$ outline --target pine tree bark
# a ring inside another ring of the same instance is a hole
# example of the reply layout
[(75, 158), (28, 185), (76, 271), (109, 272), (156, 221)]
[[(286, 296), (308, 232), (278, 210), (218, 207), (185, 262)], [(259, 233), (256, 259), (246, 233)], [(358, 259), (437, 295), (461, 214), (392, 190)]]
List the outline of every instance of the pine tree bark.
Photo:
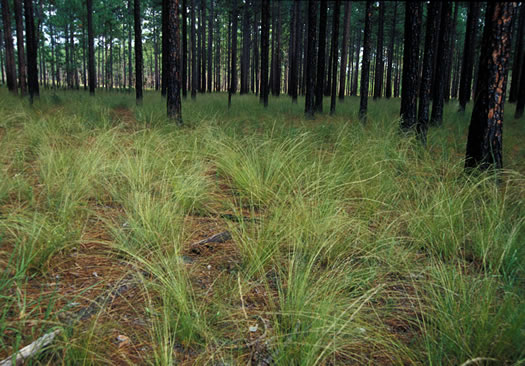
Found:
[(347, 73), (348, 47), (350, 32), (350, 27), (351, 9), (352, 5), (350, 1), (346, 1), (344, 8), (344, 26), (342, 44), (341, 62), (340, 69), (339, 92), (339, 98), (342, 102), (344, 100), (345, 88), (346, 77)]
[(401, 109), (400, 113), (401, 117), (401, 131), (406, 132), (411, 131), (416, 125), (416, 121), (418, 78), (419, 52), (422, 12), (422, 3), (415, 1), (407, 1), (405, 13), (403, 67), (401, 93)]
[(427, 131), (429, 123), (430, 99), (431, 95), (431, 87), (433, 76), (433, 72), (435, 43), (437, 43), (439, 23), (441, 15), (441, 2), (430, 2), (427, 7), (428, 11), (425, 40), (425, 44), (423, 62), (422, 77), (420, 86), (418, 118), (416, 128), (417, 135), (420, 141), (425, 144), (426, 140)]
[(181, 74), (181, 80), (182, 94), (183, 98), (187, 98), (188, 80), (188, 56), (187, 21), (187, 17), (188, 13), (187, 8), (187, 0), (182, 0), (182, 5), (181, 9), (182, 17), (182, 41)]
[(14, 0), (14, 6), (16, 26), (17, 44), (18, 67), (19, 77), (19, 84), (21, 95), (23, 96), (27, 93), (26, 70), (25, 54), (24, 49), (23, 28), (22, 7), (21, 0)]
[(515, 46), (514, 57), (512, 68), (512, 73), (511, 84), (509, 94), (509, 103), (514, 103), (517, 101), (518, 95), (521, 91), (519, 87), (522, 71), (525, 70), (521, 67), (524, 56), (523, 51), (523, 43), (525, 35), (525, 4), (521, 3), (519, 11), (519, 16), (517, 34)]
[(298, 71), (298, 57), (299, 59), (298, 49), (299, 37), (298, 39), (299, 29), (299, 24), (300, 4), (299, 0), (294, 0), (293, 6), (291, 31), (290, 38), (289, 65), (290, 63), (289, 80), (288, 93), (292, 98), (292, 103), (297, 103)]
[(32, 0), (24, 0), (24, 10), (26, 30), (26, 45), (27, 53), (28, 75), (28, 90), (31, 102), (32, 102), (34, 98), (39, 96), (38, 72), (37, 63), (37, 43), (35, 29), (33, 6)]
[(351, 96), (357, 96), (358, 83), (359, 67), (360, 52), (361, 46), (360, 41), (361, 39), (360, 34), (360, 29), (356, 34), (356, 39), (357, 45), (355, 50), (356, 58), (355, 66), (353, 74), (353, 78), (351, 90)]
[(270, 4), (270, 0), (261, 0), (262, 11), (261, 16), (261, 71), (260, 94), (260, 101), (264, 104), (264, 108), (268, 106), (268, 94), (269, 90), (268, 79), (269, 55), (269, 38)]
[(207, 80), (207, 90), (210, 94), (212, 91), (212, 79), (213, 81), (212, 71), (213, 43), (213, 27), (214, 5), (214, 0), (211, 0), (211, 5), (208, 18), (208, 39), (207, 52), (208, 52), (207, 71), (208, 75)]
[(195, 0), (191, 0), (191, 15), (190, 13), (191, 19), (191, 46), (192, 50), (191, 57), (191, 98), (195, 99), (196, 97), (198, 86), (197, 56), (196, 33), (195, 2)]
[(93, 11), (93, 6), (92, 4), (93, 0), (87, 0), (87, 12), (88, 34), (88, 69), (89, 89), (90, 95), (94, 95), (96, 86), (95, 66), (94, 45), (94, 40), (93, 21), (92, 17)]
[(281, 6), (281, 2), (277, 0), (276, 13), (277, 20), (276, 37), (275, 62), (273, 72), (274, 77), (273, 78), (273, 82), (272, 95), (277, 97), (280, 95), (281, 85)]
[(231, 11), (232, 15), (232, 33), (231, 56), (231, 62), (230, 83), (228, 101), (228, 107), (231, 107), (231, 99), (232, 95), (236, 93), (237, 87), (237, 40), (238, 18), (238, 9), (237, 0), (232, 0), (232, 7)]
[(379, 1), (379, 8), (378, 29), (377, 44), (376, 61), (375, 72), (374, 95), (374, 99), (381, 98), (382, 94), (383, 79), (384, 67), (383, 44), (384, 22), (384, 1)]
[(207, 84), (206, 79), (206, 18), (206, 5), (205, 0), (201, 0), (201, 5), (200, 9), (201, 11), (201, 15), (199, 18), (199, 29), (200, 49), (200, 53), (199, 57), (200, 61), (200, 92), (205, 93)]
[(340, 0), (336, 0), (334, 7), (333, 25), (332, 32), (332, 43), (331, 47), (332, 53), (332, 70), (331, 97), (330, 114), (333, 115), (336, 109), (337, 69), (338, 52), (339, 32), (340, 5), (341, 1)]
[(398, 3), (399, 2), (395, 1), (394, 4), (394, 10), (392, 19), (391, 32), (391, 36), (387, 56), (387, 70), (385, 92), (385, 96), (388, 100), (392, 95), (392, 79), (393, 75), (392, 74), (393, 66), (394, 50), (396, 34), (397, 9)]
[[(167, 40), (168, 28), (167, 30), (168, 22), (167, 18), (168, 16), (168, 0), (162, 0), (161, 15), (161, 25), (162, 39), (161, 48), (162, 58), (161, 65), (162, 69), (161, 74), (161, 95), (166, 97), (167, 93), (167, 85), (168, 63), (168, 38)], [(183, 17), (183, 22), (185, 21), (184, 2), (182, 11)], [(184, 65), (181, 67), (184, 68)]]
[(315, 74), (316, 62), (316, 32), (317, 14), (318, 8), (316, 0), (308, 0), (308, 31), (306, 35), (307, 41), (307, 46), (304, 60), (306, 64), (305, 67), (305, 75), (304, 77), (306, 86), (305, 109), (305, 114), (307, 118), (313, 118), (315, 110), (315, 82), (316, 78)]
[[(525, 72), (521, 72), (520, 75), (520, 83), (518, 87), (519, 91), (518, 92), (516, 108), (515, 114), (515, 118), (518, 119), (522, 117), (524, 112), (525, 106)], [(522, 61), (521, 68), (522, 71), (525, 70), (525, 57), (521, 57)]]
[(443, 120), (444, 94), (445, 83), (448, 61), (451, 57), (450, 52), (450, 36), (452, 3), (449, 1), (443, 1), (442, 8), (441, 19), (437, 57), (438, 62), (436, 68), (436, 75), (435, 75), (433, 88), (434, 90), (432, 107), (431, 120), (431, 125), (441, 125)]
[(455, 2), (454, 5), (454, 14), (451, 26), (450, 42), (450, 47), (449, 56), (447, 61), (445, 75), (444, 92), (443, 97), (445, 103), (448, 103), (450, 99), (451, 89), (452, 70), (453, 64), (454, 55), (456, 47), (456, 34), (457, 22), (459, 3)]
[(460, 110), (464, 111), (466, 106), (470, 99), (471, 92), (472, 74), (474, 66), (474, 58), (476, 46), (476, 24), (478, 20), (480, 11), (480, 3), (474, 1), (469, 3), (469, 8), (466, 28), (464, 48), (459, 90), (459, 98)]
[(245, 94), (249, 92), (249, 61), (250, 49), (249, 50), (250, 43), (250, 17), (249, 4), (245, 2), (244, 6), (243, 19), (242, 44), (241, 67), (241, 84), (240, 95)]
[(363, 42), (363, 54), (361, 72), (360, 99), (359, 117), (362, 123), (366, 123), (367, 119), (367, 110), (369, 87), (369, 80), (371, 37), (371, 28), (372, 6), (372, 1), (367, 0), (366, 4), (365, 17), (365, 24)]
[(163, 29), (167, 29), (167, 34), (163, 34), (163, 37), (167, 38), (167, 62), (168, 72), (166, 77), (167, 81), (167, 114), (169, 118), (175, 121), (178, 125), (182, 125), (181, 100), (181, 80), (180, 59), (181, 53), (179, 28), (179, 0), (167, 0), (166, 10), (169, 14), (164, 18), (167, 23)]
[(140, 8), (140, 4), (141, 0), (134, 0), (134, 23), (135, 45), (135, 60), (136, 78), (135, 82), (136, 90), (136, 102), (138, 105), (142, 104), (143, 94), (143, 63), (142, 40), (141, 23)]
[(318, 53), (317, 62), (317, 76), (315, 95), (315, 108), (316, 112), (323, 112), (323, 103), (324, 81), (326, 77), (325, 72), (325, 57), (326, 39), (327, 17), (327, 0), (321, 0), (320, 7), (319, 35)]
[(5, 64), (7, 85), (9, 91), (17, 94), (16, 71), (16, 67), (14, 55), (14, 48), (12, 36), (11, 31), (11, 17), (8, 0), (2, 0), (2, 16), (4, 28), (4, 39), (6, 60)]
[[(4, 62), (3, 51), (3, 44), (4, 40), (3, 35), (3, 26), (4, 25), (0, 26), (0, 74), (1, 78), (0, 78), (2, 86), (4, 84), (5, 84)], [(1, 4), (0, 2), (0, 6), (1, 8)], [(1, 21), (1, 16), (0, 19)]]
[(517, 7), (517, 2), (489, 2), (486, 11), (485, 24), (479, 64), (479, 72), (474, 100), (474, 105), (469, 129), (466, 152), (465, 167), (467, 171), (477, 168), (481, 170), (486, 170), (490, 168), (501, 169), (503, 165), (502, 156), (502, 142), (503, 114), (511, 45), (511, 31), (512, 19)]

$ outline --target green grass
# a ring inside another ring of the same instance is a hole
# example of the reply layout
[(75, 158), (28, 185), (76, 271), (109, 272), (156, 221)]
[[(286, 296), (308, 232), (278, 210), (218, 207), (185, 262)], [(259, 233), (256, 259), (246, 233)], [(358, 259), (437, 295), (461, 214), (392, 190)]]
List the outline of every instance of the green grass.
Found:
[[(346, 98), (334, 116), (320, 115), (313, 121), (303, 119), (303, 100), (294, 105), (287, 97), (271, 98), (268, 110), (253, 96), (235, 96), (230, 110), (224, 94), (203, 95), (183, 102), (184, 127), (178, 128), (165, 117), (165, 102), (157, 93), (147, 92), (142, 107), (135, 107), (133, 94), (98, 92), (96, 98), (79, 92), (45, 91), (33, 106), (0, 90), (0, 284), (0, 356), (7, 356), (52, 329), (64, 329), (59, 339), (37, 357), (37, 362), (60, 364), (105, 364), (110, 363), (238, 365), (268, 361), (278, 365), (401, 364), (458, 365), (468, 362), (516, 365), (525, 363), (525, 200), (525, 158), (523, 120), (512, 119), (514, 106), (507, 104), (504, 143), (504, 170), (498, 178), (488, 172), (468, 176), (463, 173), (463, 161), (470, 111), (458, 115), (455, 101), (446, 106), (443, 127), (430, 129), (427, 148), (398, 133), (399, 99), (370, 101), (368, 124), (362, 127), (357, 118), (358, 98)], [(123, 273), (132, 274), (136, 285), (131, 295), (120, 298), (118, 308), (102, 308), (88, 322), (64, 322), (61, 316), (75, 300), (87, 306), (94, 298), (93, 289), (101, 293), (117, 286)], [(232, 241), (191, 252), (193, 239), (226, 230), (232, 232)], [(116, 333), (128, 336), (133, 347), (120, 350), (114, 341)], [(80, 272), (81, 282), (68, 274)], [(224, 213), (237, 219), (219, 219)], [(87, 264), (92, 249), (95, 260)], [(104, 274), (93, 279), (94, 270)], [(96, 263), (101, 258), (111, 265)]]

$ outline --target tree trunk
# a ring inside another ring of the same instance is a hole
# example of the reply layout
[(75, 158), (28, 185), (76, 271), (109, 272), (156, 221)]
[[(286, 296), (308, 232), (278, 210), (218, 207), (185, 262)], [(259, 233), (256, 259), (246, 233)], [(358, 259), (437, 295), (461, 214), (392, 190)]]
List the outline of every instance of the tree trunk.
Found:
[(205, 0), (201, 0), (201, 15), (199, 18), (199, 38), (200, 50), (199, 54), (200, 66), (200, 92), (203, 93), (206, 91), (206, 28), (206, 7)]
[[(516, 108), (515, 114), (515, 118), (518, 119), (522, 117), (523, 115), (524, 110), (525, 106), (525, 72), (520, 72), (520, 84), (518, 87), (519, 91), (518, 92)], [(525, 57), (521, 57), (522, 61), (521, 68), (522, 71), (525, 70)]]
[(325, 72), (325, 57), (326, 39), (327, 17), (327, 0), (321, 0), (320, 7), (319, 34), (318, 54), (317, 61), (317, 72), (316, 79), (317, 77), (316, 87), (315, 110), (318, 112), (322, 112), (323, 108), (323, 94), (325, 85), (324, 81), (326, 77)]
[(521, 91), (519, 87), (520, 83), (520, 75), (524, 69), (521, 68), (522, 62), (523, 57), (524, 59), (523, 50), (523, 41), (525, 34), (525, 4), (521, 3), (519, 12), (519, 16), (516, 42), (515, 45), (514, 58), (512, 68), (512, 75), (510, 88), (509, 95), (509, 103), (513, 103), (517, 101), (518, 95)]
[[(169, 0), (162, 0), (161, 11), (161, 25), (162, 39), (161, 48), (162, 58), (161, 65), (162, 69), (161, 74), (161, 96), (167, 96), (167, 76), (169, 71), (168, 66), (168, 21), (167, 19), (169, 15), (168, 12)], [(186, 12), (185, 1), (183, 0), (181, 12), (182, 12), (183, 28), (183, 39), (185, 35), (185, 30), (184, 28), (186, 20)], [(185, 62), (183, 55), (182, 64), (182, 85), (183, 95), (186, 96), (186, 89), (184, 84), (185, 76), (184, 70)], [(184, 44), (184, 38), (183, 40), (183, 46)]]
[(134, 22), (135, 44), (135, 58), (136, 80), (135, 82), (136, 86), (136, 102), (138, 105), (142, 104), (143, 94), (143, 64), (142, 41), (141, 25), (140, 2), (142, 0), (134, 0)]
[(17, 94), (16, 71), (16, 67), (14, 55), (14, 48), (12, 36), (11, 31), (11, 16), (9, 8), (8, 0), (2, 0), (2, 16), (4, 28), (4, 39), (6, 54), (6, 60), (5, 65), (6, 71), (6, 75), (8, 90), (16, 94)]
[(394, 13), (393, 13), (391, 29), (392, 29), (391, 34), (390, 43), (387, 56), (387, 74), (386, 79), (385, 96), (388, 100), (392, 95), (392, 70), (394, 54), (395, 38), (396, 34), (397, 8), (398, 4), (396, 0), (394, 3)]
[(357, 96), (358, 82), (359, 71), (360, 51), (361, 47), (360, 40), (361, 42), (360, 30), (358, 29), (356, 36), (357, 46), (355, 50), (356, 58), (355, 66), (354, 70), (353, 77), (351, 92), (350, 94), (353, 96)]
[(244, 5), (243, 19), (242, 42), (241, 69), (241, 82), (240, 95), (248, 93), (249, 89), (249, 62), (250, 48), (249, 50), (250, 42), (250, 17), (249, 4), (247, 1)]
[(27, 93), (26, 75), (26, 68), (24, 46), (23, 32), (23, 28), (22, 7), (21, 0), (14, 0), (14, 6), (16, 26), (17, 42), (18, 64), (19, 80), (19, 84), (21, 95), (23, 96)]
[(316, 46), (316, 32), (317, 14), (318, 8), (316, 0), (308, 0), (308, 31), (306, 36), (307, 40), (307, 47), (305, 55), (305, 79), (306, 87), (305, 110), (306, 118), (313, 118), (315, 110), (315, 98), (314, 94), (315, 90), (315, 82), (316, 78), (315, 74), (316, 64), (315, 50)]
[(207, 88), (208, 92), (212, 92), (212, 62), (213, 40), (213, 26), (214, 4), (214, 0), (211, 0), (211, 6), (208, 18), (208, 41), (207, 50), (208, 54), (207, 71), (208, 75), (207, 80)]
[(28, 89), (31, 103), (36, 95), (37, 98), (39, 95), (38, 72), (37, 63), (37, 43), (35, 31), (35, 27), (33, 13), (33, 4), (32, 0), (24, 0), (24, 8), (26, 31), (26, 45), (27, 53), (28, 75)]
[(344, 7), (344, 27), (342, 43), (341, 64), (340, 69), (339, 92), (339, 98), (342, 102), (344, 99), (345, 90), (345, 86), (347, 71), (347, 65), (348, 47), (350, 32), (350, 27), (351, 9), (352, 5), (350, 1), (346, 1)]
[(197, 58), (196, 32), (195, 4), (195, 0), (191, 0), (191, 42), (192, 51), (191, 58), (191, 69), (192, 73), (191, 82), (192, 87), (191, 92), (191, 99), (195, 99), (196, 97), (198, 86)]
[(332, 37), (332, 43), (331, 47), (332, 51), (332, 69), (331, 98), (330, 113), (331, 115), (335, 113), (336, 105), (337, 68), (338, 52), (339, 23), (340, 13), (340, 0), (336, 0), (335, 5), (333, 20)]
[(374, 99), (381, 98), (382, 94), (383, 76), (384, 68), (383, 49), (384, 11), (384, 1), (380, 1), (379, 4), (378, 34), (377, 41), (376, 65), (375, 70), (374, 98)]
[(167, 59), (168, 72), (166, 76), (167, 82), (167, 114), (169, 118), (175, 121), (178, 125), (182, 125), (181, 100), (181, 87), (180, 56), (181, 50), (180, 46), (179, 23), (179, 0), (163, 0), (167, 2), (166, 9), (168, 13), (167, 17), (163, 17), (168, 23), (162, 28), (167, 30), (167, 34), (163, 34), (163, 38), (167, 38)]
[(450, 99), (451, 89), (451, 83), (454, 54), (456, 47), (456, 34), (457, 22), (459, 3), (456, 2), (454, 6), (454, 14), (452, 23), (451, 28), (450, 43), (449, 41), (450, 47), (449, 56), (447, 61), (445, 75), (444, 92), (443, 97), (445, 103), (448, 103)]
[(405, 132), (412, 130), (416, 124), (418, 76), (419, 50), (421, 28), (422, 8), (422, 3), (415, 1), (407, 1), (405, 13), (403, 68), (401, 94), (401, 130)]
[(449, 1), (443, 1), (442, 8), (437, 56), (438, 63), (437, 64), (433, 88), (434, 89), (431, 118), (431, 124), (436, 125), (441, 125), (443, 118), (444, 96), (444, 91), (448, 60), (450, 59), (450, 39), (451, 17), (451, 13), (452, 3)]
[(467, 20), (463, 57), (459, 90), (459, 98), (460, 110), (464, 111), (466, 105), (470, 99), (471, 91), (472, 75), (474, 64), (474, 58), (476, 46), (476, 31), (477, 27), (476, 24), (478, 20), (480, 11), (480, 3), (476, 2), (470, 2)]
[(476, 168), (486, 170), (491, 167), (502, 169), (502, 135), (503, 115), (511, 42), (511, 27), (513, 15), (517, 6), (517, 2), (489, 2), (487, 6), (481, 51), (474, 106), (469, 129), (466, 153), (465, 167), (467, 171)]
[(89, 87), (90, 95), (94, 95), (96, 86), (95, 69), (94, 46), (94, 36), (93, 27), (92, 12), (93, 14), (92, 0), (87, 0), (87, 12), (88, 34), (88, 65), (89, 83)]
[(2, 85), (5, 84), (4, 62), (3, 53), (3, 44), (4, 40), (3, 35), (3, 26), (0, 26), (0, 67), (1, 83)]
[(271, 0), (261, 0), (262, 9), (261, 18), (261, 72), (260, 95), (260, 101), (264, 103), (264, 107), (268, 107), (268, 94), (269, 90), (268, 86), (269, 42), (270, 1)]
[(279, 96), (281, 87), (281, 6), (280, 8), (281, 2), (277, 0), (277, 9), (276, 7), (277, 16), (276, 42), (275, 58), (274, 69), (273, 87), (272, 96)]
[(368, 100), (369, 80), (370, 57), (371, 29), (372, 5), (372, 0), (367, 0), (366, 4), (365, 17), (365, 23), (363, 43), (363, 54), (361, 74), (360, 97), (360, 102), (359, 117), (362, 123), (366, 123), (367, 117), (367, 104)]
[(236, 66), (237, 62), (237, 39), (238, 17), (238, 7), (237, 0), (232, 0), (232, 10), (231, 8), (232, 16), (232, 34), (231, 57), (231, 61), (230, 84), (228, 102), (228, 107), (231, 107), (231, 96), (236, 93), (237, 87), (237, 70)]
[(430, 99), (431, 86), (433, 77), (433, 71), (435, 43), (437, 43), (437, 32), (441, 15), (441, 2), (430, 2), (427, 6), (428, 12), (426, 28), (425, 43), (423, 62), (422, 76), (419, 95), (419, 104), (418, 117), (416, 129), (418, 137), (422, 143), (426, 144), (426, 137), (429, 121)]
[[(131, 91), (133, 78), (132, 77), (133, 73), (132, 62), (132, 40), (131, 23), (131, 18), (129, 24), (128, 29), (128, 81), (128, 85), (129, 91)], [(128, 11), (130, 18), (132, 17), (132, 15), (131, 0), (128, 0)]]

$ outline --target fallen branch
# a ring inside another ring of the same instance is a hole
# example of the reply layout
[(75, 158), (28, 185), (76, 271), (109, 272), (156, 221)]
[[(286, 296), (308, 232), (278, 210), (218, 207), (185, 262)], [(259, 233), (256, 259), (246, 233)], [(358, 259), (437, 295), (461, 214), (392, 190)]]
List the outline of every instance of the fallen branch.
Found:
[(17, 354), (9, 357), (0, 362), (0, 366), (6, 366), (21, 365), (25, 360), (34, 356), (43, 348), (50, 344), (54, 339), (60, 332), (60, 328), (51, 332), (45, 334), (30, 344), (26, 346), (16, 353)]
[(214, 243), (223, 243), (231, 239), (232, 237), (230, 232), (226, 231), (222, 232), (214, 235), (210, 237), (199, 241), (192, 244), (192, 246), (205, 245), (203, 244)]

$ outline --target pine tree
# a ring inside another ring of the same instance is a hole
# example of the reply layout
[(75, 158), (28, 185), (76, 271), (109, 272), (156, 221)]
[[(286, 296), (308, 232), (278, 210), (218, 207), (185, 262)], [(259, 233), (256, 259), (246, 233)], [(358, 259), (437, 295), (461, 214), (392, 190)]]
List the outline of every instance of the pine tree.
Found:
[(330, 114), (334, 114), (336, 106), (336, 89), (337, 71), (338, 49), (338, 37), (339, 29), (340, 7), (340, 0), (336, 0), (333, 18), (332, 39), (331, 49), (332, 57), (332, 75), (328, 76), (332, 78), (331, 89), (331, 99)]
[(37, 41), (36, 37), (33, 7), (33, 0), (24, 0), (24, 9), (26, 32), (27, 66), (28, 64), (28, 89), (31, 102), (32, 102), (34, 98), (39, 96), (38, 70), (37, 67)]
[(385, 91), (385, 97), (389, 99), (392, 95), (392, 82), (393, 74), (392, 76), (393, 65), (394, 51), (396, 31), (397, 9), (398, 3), (396, 0), (394, 3), (394, 10), (392, 18), (391, 33), (390, 43), (387, 54), (387, 71)]
[(26, 71), (26, 67), (24, 47), (23, 33), (23, 29), (22, 8), (21, 0), (14, 0), (14, 6), (16, 26), (18, 63), (19, 81), (20, 92), (23, 97), (26, 94), (27, 90)]
[(8, 0), (2, 0), (2, 16), (4, 28), (4, 39), (6, 59), (5, 65), (8, 90), (16, 94), (17, 93), (16, 78), (16, 68), (14, 56), (14, 49), (12, 37), (11, 32), (11, 17), (9, 7)]
[(88, 76), (89, 84), (89, 89), (90, 95), (94, 95), (96, 86), (95, 64), (94, 47), (94, 41), (93, 20), (92, 16), (93, 12), (93, 6), (92, 4), (93, 0), (87, 0), (86, 4), (87, 6), (87, 13), (88, 35), (88, 70), (89, 78)]
[(470, 99), (471, 91), (472, 75), (474, 64), (474, 57), (476, 46), (476, 24), (479, 17), (480, 7), (480, 3), (474, 1), (469, 3), (469, 8), (466, 28), (464, 48), (459, 90), (459, 98), (460, 110), (464, 111), (466, 105)]
[(383, 51), (384, 11), (384, 1), (379, 1), (379, 9), (378, 28), (377, 43), (376, 62), (375, 71), (374, 94), (374, 99), (381, 98), (382, 94), (383, 76), (384, 68)]
[(167, 23), (164, 28), (168, 33), (163, 35), (167, 40), (167, 62), (168, 72), (166, 77), (167, 81), (167, 114), (169, 118), (175, 121), (178, 125), (182, 125), (181, 100), (180, 58), (181, 48), (180, 50), (179, 19), (179, 0), (164, 0), (167, 1), (166, 11), (168, 12), (168, 16), (163, 18)]
[(141, 105), (143, 97), (143, 64), (142, 41), (141, 20), (140, 1), (142, 0), (134, 0), (134, 22), (135, 44), (135, 60), (136, 78), (135, 82), (136, 86), (136, 103)]
[(319, 34), (318, 54), (317, 59), (317, 67), (315, 97), (315, 110), (318, 112), (322, 112), (323, 108), (323, 97), (325, 74), (325, 57), (326, 39), (327, 17), (327, 0), (321, 0), (320, 7)]
[(316, 4), (316, 0), (308, 0), (308, 31), (306, 35), (307, 42), (307, 47), (304, 60), (305, 62), (305, 77), (304, 77), (306, 86), (305, 107), (305, 114), (307, 118), (313, 118), (315, 110), (315, 84), (316, 76), (315, 78), (316, 60), (316, 27), (317, 19), (316, 12), (319, 10)]
[(260, 94), (260, 101), (264, 103), (264, 107), (268, 107), (268, 78), (269, 56), (269, 38), (270, 4), (270, 0), (261, 0), (262, 11), (261, 16), (261, 71)]
[(363, 54), (361, 72), (360, 98), (360, 102), (359, 117), (362, 123), (366, 123), (369, 85), (370, 52), (371, 33), (372, 1), (367, 0), (366, 4), (365, 17), (365, 23), (363, 43)]
[(344, 99), (345, 89), (345, 85), (347, 72), (348, 46), (349, 39), (350, 35), (350, 27), (351, 13), (352, 5), (350, 1), (346, 1), (344, 8), (344, 27), (342, 43), (341, 64), (340, 69), (339, 92), (339, 98), (342, 102)]

